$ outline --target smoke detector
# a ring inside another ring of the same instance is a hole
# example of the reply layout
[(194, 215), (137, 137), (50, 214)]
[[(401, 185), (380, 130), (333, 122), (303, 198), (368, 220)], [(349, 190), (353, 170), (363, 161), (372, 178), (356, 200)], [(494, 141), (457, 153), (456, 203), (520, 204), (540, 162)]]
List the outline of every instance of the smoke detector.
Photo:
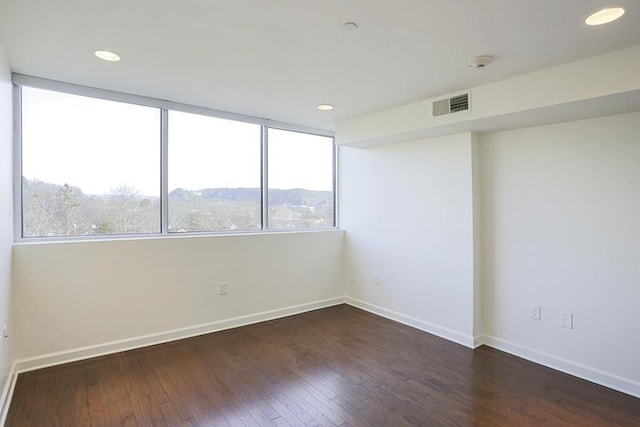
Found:
[(479, 55), (481, 56), (476, 56), (469, 59), (467, 63), (468, 66), (472, 68), (484, 68), (494, 60), (494, 57), (493, 57), (489, 55)]

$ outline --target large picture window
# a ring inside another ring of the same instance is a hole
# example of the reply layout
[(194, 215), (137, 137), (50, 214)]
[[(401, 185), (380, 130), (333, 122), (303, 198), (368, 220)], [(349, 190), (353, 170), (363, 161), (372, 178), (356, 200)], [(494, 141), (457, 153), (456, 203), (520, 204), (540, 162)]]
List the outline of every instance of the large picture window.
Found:
[(24, 237), (98, 235), (105, 234), (160, 233), (160, 109), (55, 92), (27, 87), (22, 88), (22, 231)]
[(285, 124), (272, 129), (266, 120), (249, 118), (169, 102), (62, 84), (64, 92), (57, 91), (56, 83), (31, 86), (29, 82), (41, 80), (23, 76), (28, 82), (17, 82), (21, 126), (17, 143), (16, 179), (20, 182), (16, 195), (17, 239), (80, 238), (84, 236), (161, 235), (184, 233), (221, 233), (271, 230), (328, 228), (335, 226), (335, 151), (333, 137), (324, 132), (315, 133), (287, 130)]
[(268, 138), (268, 225), (273, 228), (299, 228), (332, 227), (334, 222), (333, 177), (333, 138), (277, 129), (269, 129)]
[(240, 230), (253, 230), (261, 228), (261, 129), (258, 125), (181, 112), (169, 111), (169, 232)]

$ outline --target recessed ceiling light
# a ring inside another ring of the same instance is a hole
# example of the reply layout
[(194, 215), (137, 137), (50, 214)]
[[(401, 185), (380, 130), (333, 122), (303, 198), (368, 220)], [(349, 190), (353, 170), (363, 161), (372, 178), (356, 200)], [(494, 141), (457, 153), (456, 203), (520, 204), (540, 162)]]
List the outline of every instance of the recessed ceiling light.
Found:
[(358, 29), (358, 25), (356, 23), (352, 22), (348, 22), (343, 24), (343, 29), (347, 31), (354, 31)]
[(321, 104), (317, 106), (318, 109), (323, 111), (327, 111), (335, 109), (334, 108), (334, 106), (330, 104)]
[(586, 25), (594, 26), (606, 24), (616, 20), (622, 16), (625, 12), (624, 8), (618, 7), (614, 7), (610, 8), (605, 8), (594, 13), (588, 16), (585, 20)]
[(108, 51), (104, 50), (97, 50), (99, 51), (95, 51), (95, 55), (99, 58), (104, 60), (113, 62), (118, 61), (121, 59), (119, 55), (113, 52)]

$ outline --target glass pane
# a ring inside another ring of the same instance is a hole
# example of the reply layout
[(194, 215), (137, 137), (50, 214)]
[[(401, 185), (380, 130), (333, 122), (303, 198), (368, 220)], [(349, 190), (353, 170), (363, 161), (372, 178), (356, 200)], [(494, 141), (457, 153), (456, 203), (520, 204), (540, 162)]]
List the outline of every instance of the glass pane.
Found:
[(174, 111), (169, 111), (169, 232), (244, 230), (261, 229), (261, 147), (261, 127), (257, 125)]
[(275, 129), (269, 129), (268, 148), (268, 224), (270, 228), (291, 228), (330, 227), (334, 226), (333, 167), (333, 138)]
[(145, 233), (160, 233), (160, 109), (61, 93), (26, 87), (22, 87), (22, 117), (23, 237)]

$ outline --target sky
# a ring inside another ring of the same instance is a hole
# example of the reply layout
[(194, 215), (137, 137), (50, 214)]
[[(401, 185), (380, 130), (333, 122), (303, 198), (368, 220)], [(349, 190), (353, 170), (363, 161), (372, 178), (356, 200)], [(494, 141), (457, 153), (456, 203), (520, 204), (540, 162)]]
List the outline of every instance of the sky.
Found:
[[(107, 194), (119, 186), (135, 187), (141, 195), (160, 196), (160, 109), (23, 87), (22, 175), (28, 178), (61, 185), (65, 183), (80, 188), (85, 194)], [(169, 111), (169, 192), (178, 187), (191, 190), (227, 187), (260, 187), (260, 125), (173, 111)], [(287, 189), (332, 190), (332, 138), (279, 130), (269, 129), (269, 188)]]

